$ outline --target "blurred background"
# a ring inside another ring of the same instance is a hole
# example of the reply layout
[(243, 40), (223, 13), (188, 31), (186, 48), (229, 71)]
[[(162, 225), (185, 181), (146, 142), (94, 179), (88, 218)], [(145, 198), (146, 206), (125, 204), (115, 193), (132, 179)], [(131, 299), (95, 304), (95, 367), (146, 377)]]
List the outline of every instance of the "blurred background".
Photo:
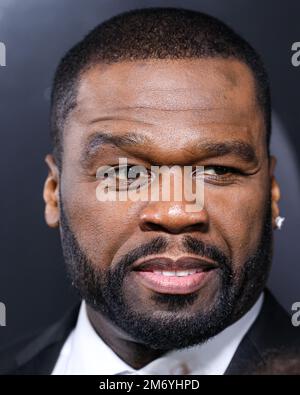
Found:
[(49, 131), (49, 99), (53, 74), (59, 60), (66, 51), (98, 23), (120, 12), (131, 9), (155, 6), (175, 6), (199, 10), (220, 18), (248, 40), (263, 57), (270, 75), (273, 101), (273, 127), (272, 150), (278, 159), (277, 176), (282, 187), (281, 213), (286, 219), (283, 229), (275, 232), (275, 252), (273, 268), (268, 285), (281, 303), (290, 314), (292, 302), (300, 301), (300, 211), (298, 206), (300, 194), (299, 164), (300, 160), (300, 67), (294, 67), (291, 62), (292, 53), (291, 48), (294, 42), (300, 41), (300, 2), (296, 0), (285, 2), (278, 0), (206, 0), (151, 1), (138, 0), (0, 0), (0, 41), (6, 45), (6, 67), (0, 67), (0, 121), (1, 141), (0, 145), (1, 185), (0, 245), (1, 251), (0, 278), (0, 301), (6, 304), (6, 327), (0, 327), (0, 347), (26, 333), (44, 327), (60, 317), (68, 307), (76, 301), (76, 297), (66, 278), (58, 231), (49, 229), (44, 222), (42, 192), (44, 179), (48, 173), (43, 158), (50, 148)]

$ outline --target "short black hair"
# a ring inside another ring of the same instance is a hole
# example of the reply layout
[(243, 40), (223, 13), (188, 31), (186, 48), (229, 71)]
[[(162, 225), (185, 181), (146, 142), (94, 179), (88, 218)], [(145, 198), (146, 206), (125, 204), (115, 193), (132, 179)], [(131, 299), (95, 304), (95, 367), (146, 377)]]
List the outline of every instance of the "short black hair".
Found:
[(69, 113), (76, 105), (76, 94), (78, 83), (83, 72), (94, 64), (101, 63), (111, 64), (118, 62), (151, 59), (217, 58), (233, 58), (245, 63), (252, 71), (256, 85), (256, 91), (258, 102), (261, 107), (265, 122), (268, 154), (271, 131), (271, 100), (268, 76), (261, 58), (251, 45), (220, 20), (201, 12), (177, 8), (145, 8), (122, 13), (100, 24), (96, 27), (78, 43), (67, 52), (58, 65), (54, 79), (51, 97), (51, 131), (53, 146), (53, 153), (59, 168), (61, 168), (63, 149), (63, 130), (66, 119)]

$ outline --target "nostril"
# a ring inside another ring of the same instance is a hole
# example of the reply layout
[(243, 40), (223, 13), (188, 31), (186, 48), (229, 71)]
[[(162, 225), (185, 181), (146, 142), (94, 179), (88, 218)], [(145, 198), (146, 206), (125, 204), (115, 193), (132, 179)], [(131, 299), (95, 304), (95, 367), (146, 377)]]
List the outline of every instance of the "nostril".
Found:
[(185, 232), (197, 232), (201, 231), (203, 233), (208, 231), (209, 224), (204, 222), (200, 223), (201, 222), (187, 226), (182, 230)]
[(155, 222), (148, 221), (146, 221), (142, 223), (141, 228), (142, 230), (147, 231), (166, 231), (162, 225), (154, 223)]
[(155, 223), (150, 221), (145, 221), (140, 226), (142, 231), (152, 231), (163, 232), (173, 234), (177, 234), (185, 232), (199, 232), (199, 231), (203, 232), (207, 231), (207, 228), (208, 224), (201, 223), (193, 224), (185, 226), (167, 226), (165, 223), (164, 225)]

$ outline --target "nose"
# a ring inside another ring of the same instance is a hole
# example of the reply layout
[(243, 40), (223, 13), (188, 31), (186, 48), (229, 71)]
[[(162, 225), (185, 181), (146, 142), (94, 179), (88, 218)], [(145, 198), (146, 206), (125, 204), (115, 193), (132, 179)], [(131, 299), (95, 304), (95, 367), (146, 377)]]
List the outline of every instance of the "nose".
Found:
[(178, 204), (167, 202), (159, 202), (153, 203), (146, 206), (140, 216), (140, 220), (139, 224), (142, 231), (158, 231), (176, 234), (187, 232), (200, 231), (205, 232), (208, 228), (208, 214), (204, 207), (202, 210), (191, 212), (187, 212), (183, 204)]

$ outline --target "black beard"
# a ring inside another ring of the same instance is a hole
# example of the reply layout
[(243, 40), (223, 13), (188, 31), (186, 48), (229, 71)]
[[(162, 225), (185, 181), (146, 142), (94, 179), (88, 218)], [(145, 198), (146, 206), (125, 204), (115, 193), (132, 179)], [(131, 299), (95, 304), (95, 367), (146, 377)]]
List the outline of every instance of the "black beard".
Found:
[(63, 252), (69, 275), (73, 284), (83, 299), (95, 310), (99, 312), (137, 341), (152, 349), (165, 350), (179, 349), (202, 343), (219, 333), (247, 312), (252, 306), (265, 286), (272, 260), (272, 245), (271, 202), (269, 198), (266, 206), (263, 229), (259, 244), (255, 253), (248, 257), (241, 272), (238, 276), (233, 273), (231, 260), (224, 253), (214, 246), (206, 244), (190, 236), (184, 236), (183, 242), (186, 252), (205, 256), (214, 260), (219, 264), (220, 288), (216, 301), (209, 311), (194, 313), (189, 316), (181, 314), (186, 306), (193, 304), (198, 297), (197, 293), (183, 295), (155, 294), (152, 298), (159, 306), (164, 305), (172, 314), (164, 315), (160, 317), (144, 312), (133, 310), (126, 302), (123, 291), (124, 280), (135, 260), (141, 257), (166, 251), (168, 243), (163, 236), (157, 237), (149, 243), (140, 246), (127, 254), (115, 265), (115, 269), (102, 270), (92, 264), (77, 242), (76, 238), (70, 227), (60, 197), (60, 221)]

